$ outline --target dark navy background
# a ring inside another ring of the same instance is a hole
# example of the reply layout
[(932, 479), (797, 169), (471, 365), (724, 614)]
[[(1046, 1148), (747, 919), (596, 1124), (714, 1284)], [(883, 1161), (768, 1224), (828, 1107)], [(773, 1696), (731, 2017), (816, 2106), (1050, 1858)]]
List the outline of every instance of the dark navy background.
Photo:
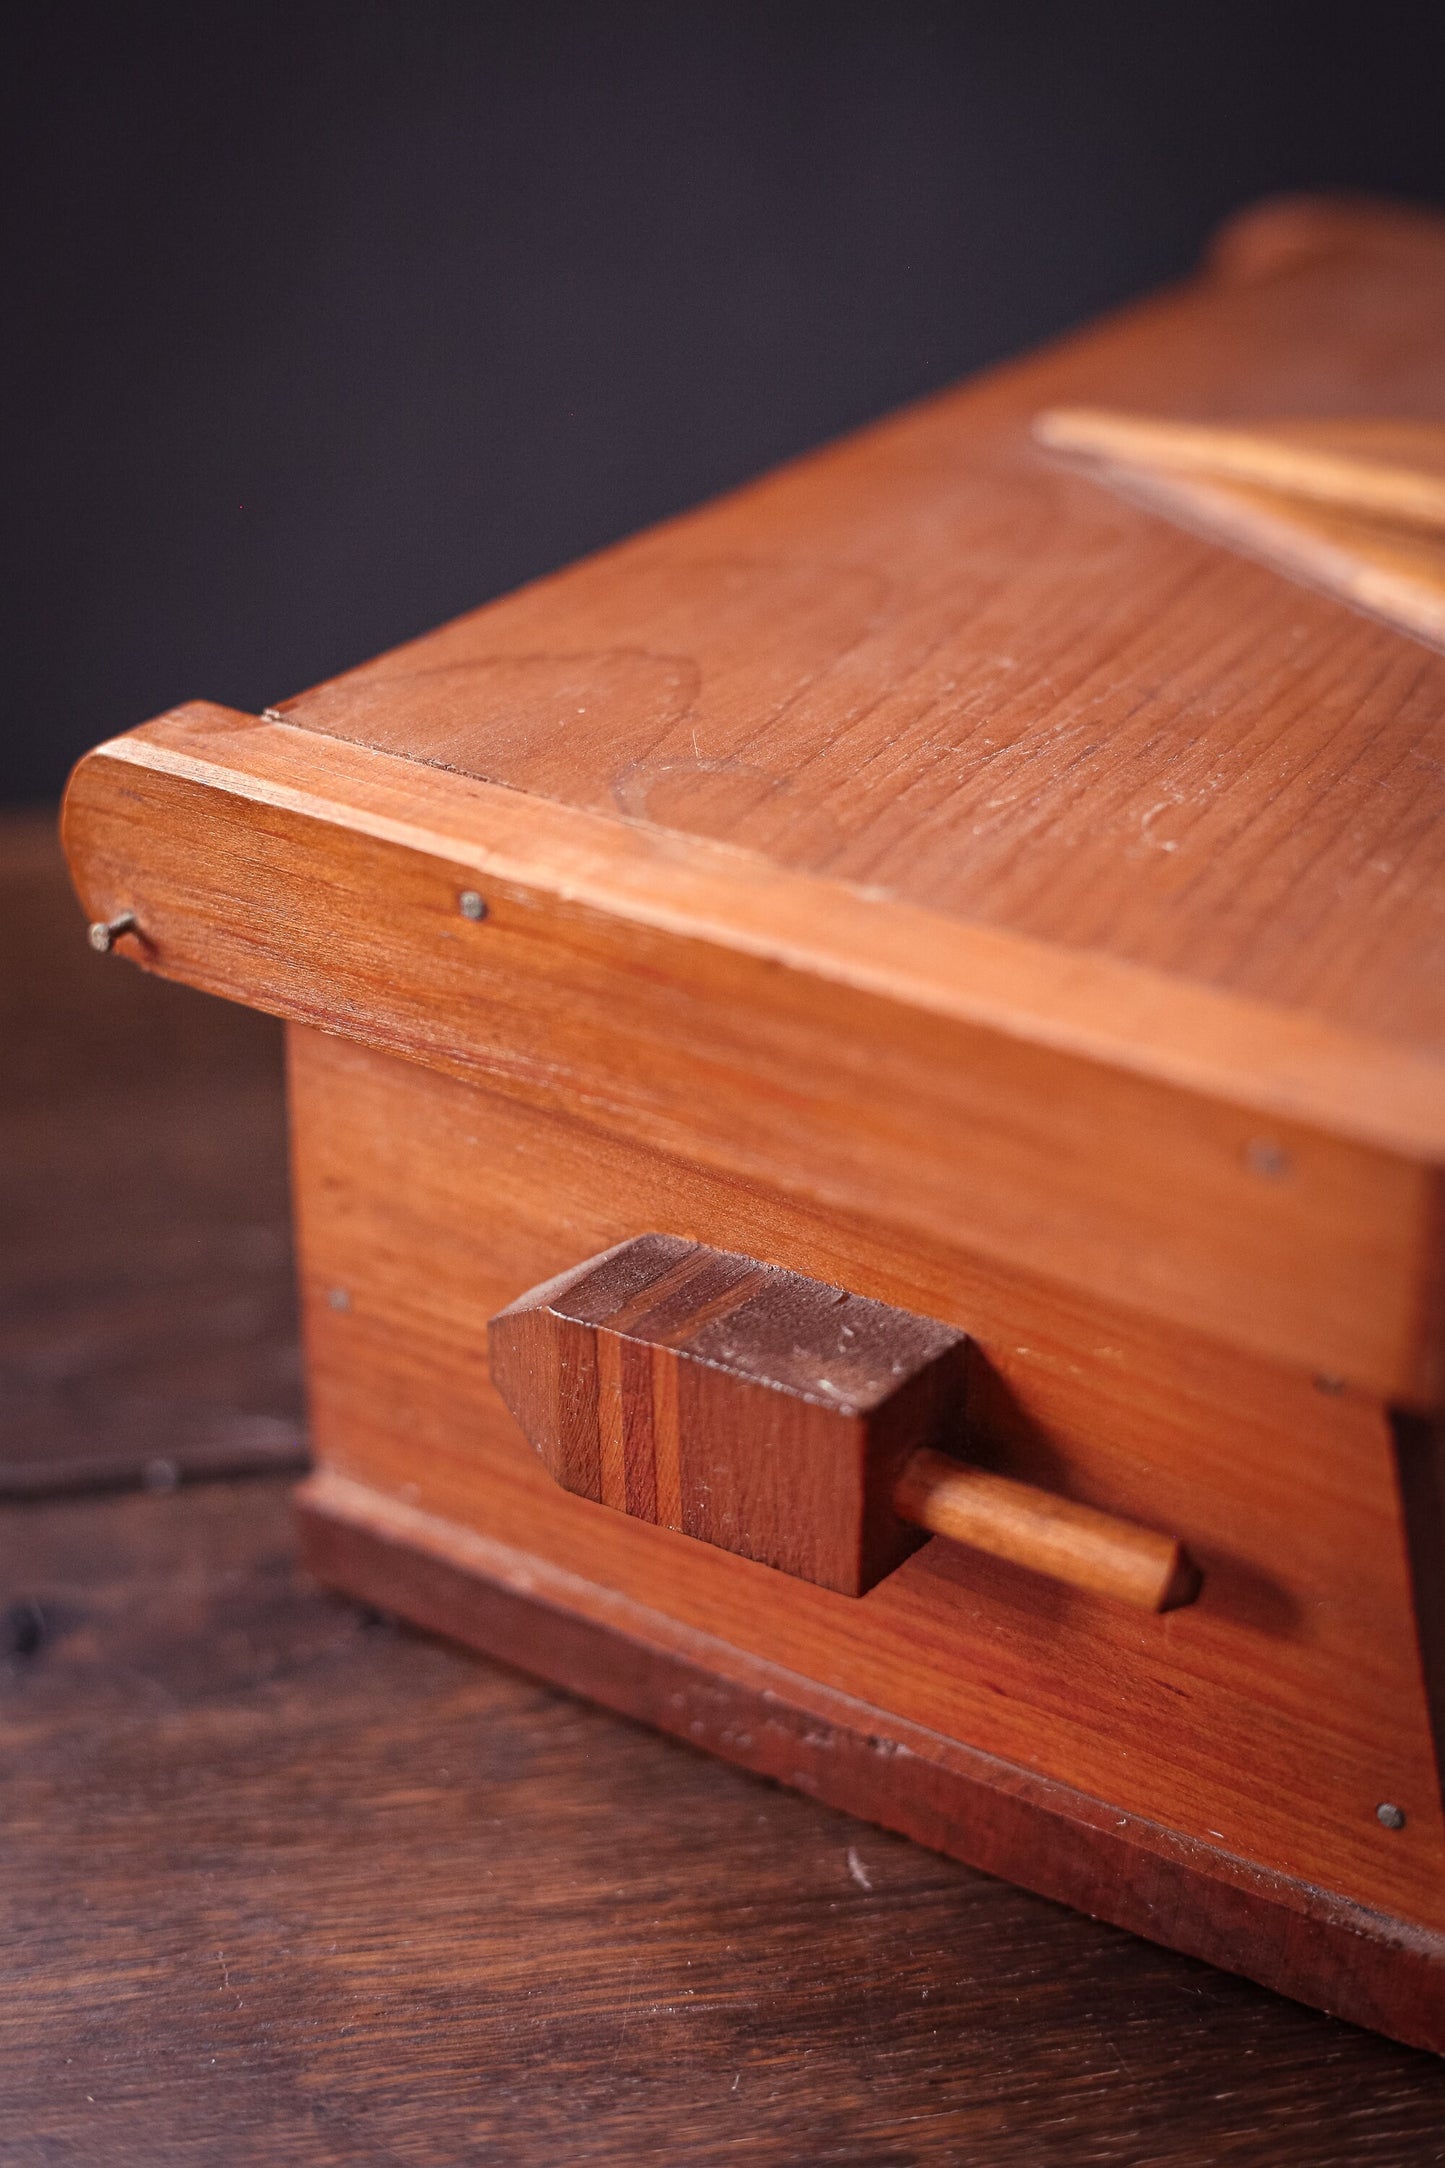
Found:
[(189, 695), (256, 709), (495, 593), (1186, 267), (1221, 214), (1264, 191), (1323, 184), (1445, 199), (1445, 8), (1440, 5), (988, 5), (498, 5), (475, 0), (216, 0), (100, 7), (11, 0), (3, 71), (5, 459), (0, 800), (49, 797), (83, 746)]

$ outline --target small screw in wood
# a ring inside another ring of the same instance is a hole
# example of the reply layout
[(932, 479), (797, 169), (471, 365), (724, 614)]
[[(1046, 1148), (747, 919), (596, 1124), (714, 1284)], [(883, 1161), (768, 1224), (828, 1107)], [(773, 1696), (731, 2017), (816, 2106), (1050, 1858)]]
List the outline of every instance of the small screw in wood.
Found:
[(473, 921), (482, 921), (487, 915), (488, 907), (485, 900), (479, 892), (472, 890), (464, 890), (459, 897), (459, 906), (462, 916)]
[(109, 952), (118, 938), (125, 934), (138, 931), (136, 916), (133, 911), (125, 911), (108, 921), (99, 921), (91, 923), (88, 928), (89, 945), (98, 953), (104, 954)]
[(1376, 1818), (1382, 1826), (1392, 1831), (1398, 1831), (1406, 1825), (1406, 1814), (1397, 1804), (1385, 1802), (1376, 1807)]

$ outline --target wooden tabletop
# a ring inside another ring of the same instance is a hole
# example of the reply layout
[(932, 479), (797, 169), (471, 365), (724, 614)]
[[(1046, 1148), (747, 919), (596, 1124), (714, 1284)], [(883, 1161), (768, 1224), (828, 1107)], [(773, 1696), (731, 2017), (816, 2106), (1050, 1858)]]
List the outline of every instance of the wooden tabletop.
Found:
[(271, 1026), (90, 955), (44, 827), (15, 820), (0, 829), (8, 958), (2, 969), (0, 1219), (19, 1235), (3, 1257), (4, 1508), (0, 1508), (0, 1827), (0, 2162), (18, 2168), (247, 2163), (629, 2163), (1090, 2164), (1413, 2168), (1445, 2154), (1445, 2067), (931, 1855), (319, 1592), (295, 1569), (284, 1475), (301, 1436), (287, 1269), (278, 1038)]

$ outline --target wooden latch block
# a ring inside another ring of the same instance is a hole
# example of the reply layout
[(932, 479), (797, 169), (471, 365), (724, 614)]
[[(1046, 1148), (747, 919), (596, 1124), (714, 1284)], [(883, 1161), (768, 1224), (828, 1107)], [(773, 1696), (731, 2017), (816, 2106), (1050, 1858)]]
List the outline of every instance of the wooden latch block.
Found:
[(967, 1336), (950, 1326), (739, 1255), (648, 1233), (535, 1288), (489, 1323), (492, 1380), (554, 1476), (567, 1490), (849, 1595), (863, 1595), (933, 1532), (1085, 1589), (1159, 1612), (1193, 1600), (1200, 1581), (1173, 1538), (955, 1459), (939, 1448), (964, 1445)]
[(574, 1492), (847, 1594), (862, 1594), (925, 1539), (892, 1510), (891, 1489), (914, 1450), (942, 1442), (963, 1414), (965, 1335), (945, 1325), (737, 1255), (660, 1234), (646, 1234), (530, 1292), (490, 1322), (489, 1339), (493, 1382), (559, 1483)]

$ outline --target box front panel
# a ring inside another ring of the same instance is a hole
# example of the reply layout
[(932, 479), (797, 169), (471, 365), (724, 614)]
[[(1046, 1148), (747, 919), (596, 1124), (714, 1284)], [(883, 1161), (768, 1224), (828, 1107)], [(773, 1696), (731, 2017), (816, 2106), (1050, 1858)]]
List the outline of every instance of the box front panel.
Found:
[[(1445, 1926), (1445, 1849), (1388, 1424), (1378, 1403), (977, 1263), (960, 1226), (957, 1247), (909, 1243), (859, 1217), (820, 1215), (605, 1134), (349, 1043), (291, 1030), (296, 1173), (316, 1446), (322, 1464), (449, 1522), (476, 1529), (822, 1684), (1265, 1866), (1436, 1926)], [(487, 1379), (486, 1319), (536, 1283), (647, 1229), (754, 1256), (960, 1327), (979, 1343), (979, 1449), (998, 1470), (1182, 1538), (1205, 1573), (1202, 1597), (1186, 1609), (1151, 1617), (935, 1539), (860, 1600), (841, 1596), (565, 1493), (549, 1477)], [(1401, 1829), (1380, 1822), (1384, 1802), (1404, 1809)]]

